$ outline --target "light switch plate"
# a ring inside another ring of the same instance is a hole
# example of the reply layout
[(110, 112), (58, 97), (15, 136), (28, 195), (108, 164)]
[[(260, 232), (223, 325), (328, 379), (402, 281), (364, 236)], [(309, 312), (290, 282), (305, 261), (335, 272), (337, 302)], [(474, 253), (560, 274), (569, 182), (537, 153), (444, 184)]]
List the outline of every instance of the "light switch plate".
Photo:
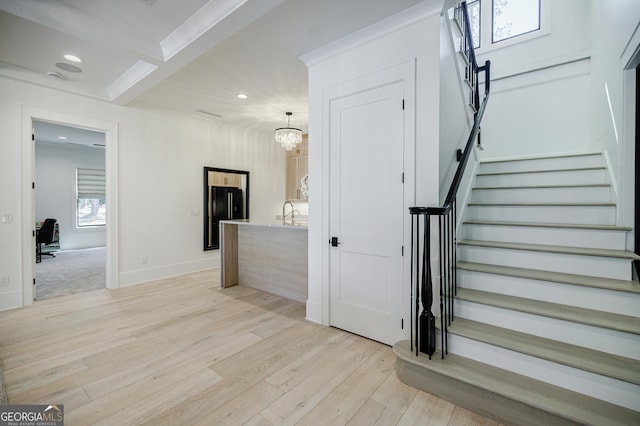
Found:
[(13, 219), (13, 217), (12, 213), (2, 213), (0, 216), (0, 222), (3, 223), (12, 223)]

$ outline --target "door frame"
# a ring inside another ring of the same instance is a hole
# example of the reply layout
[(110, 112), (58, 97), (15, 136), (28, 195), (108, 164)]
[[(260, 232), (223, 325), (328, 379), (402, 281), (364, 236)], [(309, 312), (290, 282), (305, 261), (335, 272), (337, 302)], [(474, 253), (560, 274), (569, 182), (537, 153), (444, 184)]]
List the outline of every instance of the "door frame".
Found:
[(33, 303), (33, 290), (35, 275), (35, 192), (33, 185), (35, 181), (35, 144), (32, 139), (33, 121), (43, 121), (101, 132), (105, 134), (105, 169), (107, 210), (106, 241), (106, 288), (112, 289), (119, 287), (118, 270), (118, 189), (117, 185), (118, 155), (118, 122), (112, 122), (24, 105), (21, 108), (19, 148), (20, 156), (20, 169), (19, 186), (22, 199), (20, 220), (21, 244), (21, 276), (22, 289), (20, 306), (26, 306)]
[[(640, 114), (638, 110), (640, 103), (639, 95), (640, 89), (637, 83), (640, 77), (640, 32), (636, 32), (629, 41), (621, 57), (622, 102), (621, 109), (622, 135), (621, 139), (622, 143), (619, 152), (619, 162), (621, 166), (621, 177), (618, 181), (620, 188), (618, 199), (619, 206), (618, 221), (620, 225), (632, 227), (632, 231), (627, 234), (626, 248), (640, 254), (640, 229), (638, 224), (640, 217), (640, 173), (638, 169), (640, 156)], [(639, 271), (640, 262), (634, 261), (635, 266), (634, 271)]]
[[(415, 204), (416, 194), (415, 174), (416, 140), (416, 59), (408, 61), (364, 76), (357, 79), (332, 86), (323, 90), (322, 109), (323, 118), (322, 127), (322, 149), (323, 153), (322, 172), (322, 221), (323, 235), (325, 242), (330, 240), (330, 223), (329, 210), (330, 188), (329, 184), (330, 162), (330, 105), (333, 100), (363, 91), (397, 82), (404, 82), (404, 109), (405, 113), (404, 132), (404, 151), (403, 155), (404, 163), (404, 209), (407, 213), (403, 225), (405, 253), (403, 258), (402, 287), (402, 307), (401, 312), (405, 326), (402, 332), (404, 338), (409, 338), (410, 292), (410, 266), (409, 245), (411, 233), (408, 209)], [(322, 324), (330, 325), (330, 244), (326, 243), (322, 261)]]

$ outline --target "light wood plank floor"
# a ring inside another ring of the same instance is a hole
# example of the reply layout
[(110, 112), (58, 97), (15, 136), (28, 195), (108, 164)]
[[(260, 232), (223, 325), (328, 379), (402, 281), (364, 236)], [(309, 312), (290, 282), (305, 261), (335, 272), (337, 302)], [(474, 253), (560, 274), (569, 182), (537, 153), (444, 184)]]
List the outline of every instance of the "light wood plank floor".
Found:
[(225, 424), (270, 425), (302, 424), (359, 425), (497, 425), (493, 421), (407, 386), (397, 380), (394, 369), (395, 357), (390, 347), (332, 328), (304, 321), (304, 304), (245, 287), (218, 289), (218, 270), (212, 270), (115, 290), (101, 290), (37, 302), (29, 307), (0, 313), (0, 358), (4, 370), (9, 404), (64, 404), (66, 425), (108, 424), (199, 425)]

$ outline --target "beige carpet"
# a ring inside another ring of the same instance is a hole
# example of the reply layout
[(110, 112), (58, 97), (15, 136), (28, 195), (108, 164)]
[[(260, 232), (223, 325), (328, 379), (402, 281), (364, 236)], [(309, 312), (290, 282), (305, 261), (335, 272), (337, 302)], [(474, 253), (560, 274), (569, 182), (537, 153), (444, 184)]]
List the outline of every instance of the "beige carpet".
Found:
[(106, 247), (56, 252), (55, 257), (43, 256), (41, 262), (36, 264), (36, 300), (40, 300), (105, 288), (106, 284)]

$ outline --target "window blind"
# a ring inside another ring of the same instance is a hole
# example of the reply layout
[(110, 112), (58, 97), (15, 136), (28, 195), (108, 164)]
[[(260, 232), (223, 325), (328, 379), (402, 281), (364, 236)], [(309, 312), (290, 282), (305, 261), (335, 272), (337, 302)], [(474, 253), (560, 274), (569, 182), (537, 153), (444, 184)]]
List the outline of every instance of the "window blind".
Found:
[(105, 198), (105, 170), (100, 170), (87, 169), (77, 168), (77, 198)]

